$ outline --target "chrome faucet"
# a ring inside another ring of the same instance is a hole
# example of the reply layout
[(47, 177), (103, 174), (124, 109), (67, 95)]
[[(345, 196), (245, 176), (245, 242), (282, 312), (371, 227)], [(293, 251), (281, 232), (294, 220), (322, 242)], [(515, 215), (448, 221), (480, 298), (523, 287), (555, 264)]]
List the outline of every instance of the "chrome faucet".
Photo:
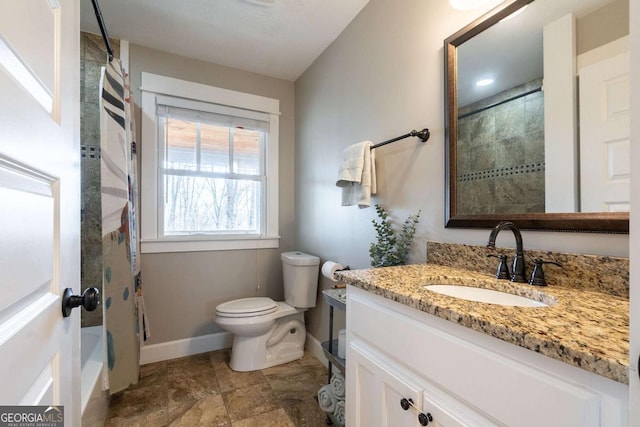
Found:
[(520, 230), (512, 222), (506, 221), (501, 222), (491, 231), (487, 245), (488, 248), (495, 248), (495, 241), (499, 232), (504, 229), (507, 228), (511, 229), (515, 237), (516, 245), (516, 254), (513, 259), (511, 281), (514, 282), (519, 282), (526, 283), (527, 281), (525, 277), (526, 273), (525, 262), (523, 250), (523, 242)]

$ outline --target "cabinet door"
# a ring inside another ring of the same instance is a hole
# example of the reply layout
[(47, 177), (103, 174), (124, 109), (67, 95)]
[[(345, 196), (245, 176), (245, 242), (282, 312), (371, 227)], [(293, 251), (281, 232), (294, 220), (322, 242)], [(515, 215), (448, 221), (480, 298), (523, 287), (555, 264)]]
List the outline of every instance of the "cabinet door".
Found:
[[(420, 426), (418, 415), (422, 407), (422, 388), (420, 384), (413, 380), (396, 366), (395, 362), (367, 348), (361, 343), (357, 341), (351, 343), (347, 361), (347, 375), (353, 375), (354, 380), (349, 383), (354, 385), (347, 409), (348, 413), (347, 426), (385, 426), (389, 427), (410, 426)], [(401, 404), (402, 398), (412, 402), (415, 407), (409, 407), (406, 411)]]
[(432, 386), (427, 386), (423, 392), (423, 412), (429, 415), (432, 420), (428, 425), (435, 427), (494, 427), (504, 425), (494, 420), (490, 419), (471, 408), (464, 403), (441, 391), (436, 389)]

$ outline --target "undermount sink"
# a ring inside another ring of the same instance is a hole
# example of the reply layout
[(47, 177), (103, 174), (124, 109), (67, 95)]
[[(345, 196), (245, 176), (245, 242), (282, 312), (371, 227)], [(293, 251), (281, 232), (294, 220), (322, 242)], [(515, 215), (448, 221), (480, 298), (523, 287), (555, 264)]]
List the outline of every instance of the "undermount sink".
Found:
[(431, 291), (445, 295), (466, 300), (478, 302), (508, 306), (531, 307), (548, 307), (548, 304), (525, 297), (495, 290), (461, 285), (426, 285), (424, 288)]

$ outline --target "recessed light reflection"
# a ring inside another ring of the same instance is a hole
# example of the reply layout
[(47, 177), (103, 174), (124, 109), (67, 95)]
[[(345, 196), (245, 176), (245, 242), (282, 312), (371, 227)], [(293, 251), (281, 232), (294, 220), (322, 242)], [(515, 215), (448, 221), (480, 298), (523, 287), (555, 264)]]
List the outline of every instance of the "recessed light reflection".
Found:
[(495, 81), (492, 79), (481, 79), (476, 82), (476, 86), (481, 87), (490, 85)]

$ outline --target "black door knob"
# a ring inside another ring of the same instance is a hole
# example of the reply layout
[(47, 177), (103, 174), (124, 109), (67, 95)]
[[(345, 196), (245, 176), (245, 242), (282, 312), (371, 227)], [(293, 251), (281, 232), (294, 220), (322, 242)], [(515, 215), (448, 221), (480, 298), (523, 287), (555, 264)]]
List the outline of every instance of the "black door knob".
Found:
[(64, 317), (69, 317), (73, 308), (81, 306), (87, 311), (93, 311), (101, 304), (100, 293), (97, 288), (87, 288), (81, 296), (73, 295), (73, 290), (70, 288), (66, 288), (62, 297), (62, 312)]

